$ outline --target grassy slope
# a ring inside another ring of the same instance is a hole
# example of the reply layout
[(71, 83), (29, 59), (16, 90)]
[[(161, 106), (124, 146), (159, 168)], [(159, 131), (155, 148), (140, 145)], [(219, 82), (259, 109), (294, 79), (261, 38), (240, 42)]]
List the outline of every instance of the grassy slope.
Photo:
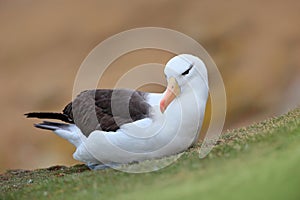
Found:
[(129, 174), (113, 170), (91, 171), (82, 166), (75, 166), (70, 168), (62, 167), (55, 167), (30, 171), (9, 171), (1, 176), (0, 199), (96, 199), (181, 199), (185, 198), (196, 199), (300, 199), (300, 121), (300, 109), (296, 109), (286, 115), (268, 120), (248, 127), (231, 131), (225, 134), (207, 158), (201, 160), (197, 157), (199, 146), (191, 149), (187, 152), (174, 164), (156, 172), (140, 174)]

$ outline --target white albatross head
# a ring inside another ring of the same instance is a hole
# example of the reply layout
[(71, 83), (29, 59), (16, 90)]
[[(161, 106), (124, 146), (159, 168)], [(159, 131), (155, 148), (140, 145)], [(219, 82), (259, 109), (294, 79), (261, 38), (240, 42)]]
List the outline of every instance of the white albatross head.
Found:
[(168, 82), (167, 88), (165, 92), (163, 97), (160, 102), (160, 109), (162, 113), (166, 110), (170, 103), (176, 98), (180, 97), (181, 93), (185, 92), (185, 88), (189, 87), (189, 83), (193, 82), (193, 80), (200, 78), (204, 82), (208, 90), (208, 83), (207, 70), (205, 65), (203, 61), (199, 58), (195, 56), (188, 54), (181, 54), (174, 57), (168, 61), (164, 70), (165, 75)]

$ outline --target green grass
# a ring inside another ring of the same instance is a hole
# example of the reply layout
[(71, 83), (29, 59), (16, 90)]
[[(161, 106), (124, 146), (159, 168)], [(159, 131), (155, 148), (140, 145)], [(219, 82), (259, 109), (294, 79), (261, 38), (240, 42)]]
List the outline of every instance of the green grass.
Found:
[(300, 199), (300, 108), (285, 115), (243, 128), (230, 131), (222, 137), (209, 155), (203, 159), (198, 158), (198, 152), (200, 144), (184, 153), (180, 159), (170, 166), (155, 172), (139, 174), (130, 174), (110, 169), (99, 171), (90, 171), (85, 166), (79, 165), (71, 167), (55, 167), (30, 171), (10, 171), (0, 176), (0, 199), (129, 199), (206, 199)]

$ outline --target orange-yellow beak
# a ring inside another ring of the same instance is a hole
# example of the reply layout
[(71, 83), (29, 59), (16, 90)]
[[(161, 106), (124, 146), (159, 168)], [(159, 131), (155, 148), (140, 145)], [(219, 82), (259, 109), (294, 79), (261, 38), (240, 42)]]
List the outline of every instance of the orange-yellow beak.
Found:
[(160, 109), (163, 114), (167, 108), (172, 101), (180, 94), (180, 87), (179, 87), (177, 82), (175, 78), (174, 77), (170, 77), (168, 81), (168, 85), (165, 94), (160, 102)]

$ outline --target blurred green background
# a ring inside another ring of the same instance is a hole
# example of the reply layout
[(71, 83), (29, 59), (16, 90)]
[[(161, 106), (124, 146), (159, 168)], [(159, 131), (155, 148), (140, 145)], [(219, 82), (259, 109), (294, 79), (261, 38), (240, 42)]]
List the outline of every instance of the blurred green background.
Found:
[[(72, 158), (74, 147), (64, 140), (49, 132), (34, 129), (32, 124), (37, 121), (24, 119), (23, 114), (30, 111), (60, 111), (71, 100), (73, 83), (80, 64), (87, 55), (98, 43), (115, 34), (125, 30), (138, 27), (153, 26), (169, 28), (179, 31), (193, 38), (202, 44), (215, 61), (224, 79), (228, 99), (228, 108), (225, 129), (242, 126), (265, 118), (283, 113), (296, 106), (300, 101), (300, 94), (299, 90), (300, 82), (300, 1), (295, 0), (253, 1), (249, 2), (240, 0), (226, 1), (197, 0), (191, 1), (166, 0), (146, 1), (133, 0), (129, 2), (125, 1), (81, 1), (77, 0), (59, 1), (32, 1), (28, 0), (20, 1), (8, 1), (0, 0), (0, 89), (1, 93), (0, 104), (1, 113), (0, 118), (1, 133), (0, 148), (0, 173), (8, 168), (25, 168), (29, 169), (59, 164), (68, 165), (76, 163)], [(171, 55), (157, 51), (148, 50), (141, 52), (137, 52), (117, 61), (114, 66), (104, 78), (102, 87), (113, 87), (114, 81), (121, 75), (121, 71), (141, 63), (154, 62), (164, 63)], [(147, 86), (143, 89), (158, 90), (163, 88)]]

